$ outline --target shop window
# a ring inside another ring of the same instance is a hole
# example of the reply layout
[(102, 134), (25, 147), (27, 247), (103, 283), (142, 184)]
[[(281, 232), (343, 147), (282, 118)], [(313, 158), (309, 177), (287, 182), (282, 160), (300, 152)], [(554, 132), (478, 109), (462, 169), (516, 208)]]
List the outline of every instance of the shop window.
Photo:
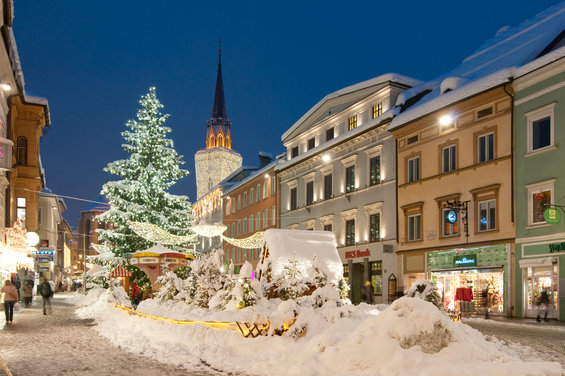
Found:
[(356, 128), (357, 126), (357, 115), (354, 115), (348, 119), (348, 130), (352, 130)]
[(292, 188), (290, 191), (290, 210), (296, 210), (297, 208), (297, 188)]
[(496, 200), (489, 200), (485, 201), (478, 202), (478, 226), (479, 232), (491, 231), (496, 229)]
[(529, 212), (528, 217), (528, 225), (538, 225), (546, 223), (543, 214), (545, 210), (553, 204), (553, 192), (555, 179), (552, 180), (533, 184), (526, 186), (528, 194), (528, 208)]
[(18, 197), (17, 200), (17, 210), (16, 214), (18, 219), (22, 221), (22, 226), (25, 227), (26, 225), (26, 201), (27, 201), (25, 197)]
[(526, 114), (525, 115), (527, 119), (527, 143), (528, 141), (527, 149), (528, 153), (537, 151), (552, 147), (554, 144), (554, 108), (555, 104), (553, 104), (537, 109)]
[(344, 264), (343, 267), (343, 278), (347, 285), (348, 283), (349, 285), (349, 266), (348, 264)]
[(17, 142), (17, 164), (23, 166), (27, 165), (27, 141), (26, 137), (18, 137)]
[(375, 105), (372, 106), (372, 119), (376, 119), (378, 117), (382, 115), (383, 110), (383, 106), (382, 102), (380, 102)]
[(382, 295), (382, 261), (378, 260), (380, 261), (370, 262), (371, 278), (371, 284), (375, 295)]
[(479, 135), (477, 138), (477, 163), (484, 163), (489, 161), (494, 160), (495, 156), (495, 143), (494, 145), (495, 139), (494, 140), (495, 135), (493, 131), (485, 134)]
[(442, 151), (442, 172), (445, 173), (456, 170), (456, 146), (455, 144), (443, 148)]
[(315, 138), (310, 138), (312, 139), (308, 139), (307, 144), (307, 149), (310, 150), (314, 148), (315, 146)]
[(315, 182), (311, 181), (307, 183), (306, 184), (306, 205), (310, 205), (313, 203), (314, 199), (314, 183)]
[(370, 236), (369, 238), (370, 242), (376, 242), (380, 241), (380, 213), (376, 213), (369, 216), (369, 230)]
[(412, 215), (408, 216), (407, 220), (408, 234), (408, 238), (407, 236), (408, 241), (417, 241), (421, 240), (421, 214), (415, 214), (417, 215)]
[(353, 192), (355, 189), (355, 166), (350, 166), (345, 169), (345, 179), (346, 177), (345, 186), (345, 192), (348, 193)]
[(407, 174), (408, 172), (407, 181), (408, 183), (420, 180), (420, 156), (408, 159), (407, 164)]
[(332, 228), (332, 224), (325, 224), (323, 228), (325, 230), (323, 231), (327, 231), (331, 232), (333, 231)]
[(454, 219), (453, 214), (451, 208), (442, 208), (442, 236), (445, 237), (453, 236), (459, 234), (459, 219), (457, 214)]
[(326, 141), (328, 141), (334, 138), (334, 129), (333, 127), (326, 130)]
[(345, 223), (345, 244), (346, 246), (350, 246), (355, 244), (355, 221), (356, 220), (352, 219), (351, 220), (347, 220)]
[(381, 161), (380, 156), (376, 156), (376, 157), (371, 158), (369, 162), (369, 182), (371, 186), (378, 184), (380, 184), (381, 180)]
[(332, 174), (329, 174), (324, 176), (324, 199), (328, 199), (331, 198), (333, 193), (332, 188)]

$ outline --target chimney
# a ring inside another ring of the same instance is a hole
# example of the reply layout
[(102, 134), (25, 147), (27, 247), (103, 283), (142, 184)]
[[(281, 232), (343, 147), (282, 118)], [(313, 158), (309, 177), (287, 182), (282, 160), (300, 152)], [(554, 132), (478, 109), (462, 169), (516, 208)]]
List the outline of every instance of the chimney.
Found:
[(260, 164), (259, 167), (260, 169), (272, 162), (273, 156), (271, 153), (264, 152), (260, 152), (258, 153), (259, 163)]

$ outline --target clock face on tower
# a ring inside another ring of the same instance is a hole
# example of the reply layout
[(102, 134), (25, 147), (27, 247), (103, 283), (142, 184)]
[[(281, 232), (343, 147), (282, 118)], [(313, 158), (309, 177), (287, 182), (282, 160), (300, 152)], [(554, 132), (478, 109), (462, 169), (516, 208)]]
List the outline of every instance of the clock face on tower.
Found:
[(451, 223), (453, 223), (457, 221), (457, 214), (454, 210), (450, 210), (447, 214), (447, 220)]

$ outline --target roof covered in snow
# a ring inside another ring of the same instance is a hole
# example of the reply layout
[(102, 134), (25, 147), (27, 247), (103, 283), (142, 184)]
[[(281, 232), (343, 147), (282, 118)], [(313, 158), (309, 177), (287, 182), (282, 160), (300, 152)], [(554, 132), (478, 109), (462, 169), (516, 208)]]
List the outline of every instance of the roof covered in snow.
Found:
[(284, 275), (284, 267), (289, 265), (295, 259), (297, 263), (297, 268), (300, 272), (303, 278), (311, 280), (312, 268), (314, 258), (316, 258), (316, 263), (326, 275), (331, 283), (336, 283), (343, 277), (343, 266), (336, 247), (337, 244), (333, 232), (324, 231), (289, 230), (285, 229), (269, 229), (264, 232), (264, 237), (269, 253), (269, 258), (272, 264), (272, 276), (276, 278)]
[[(421, 84), (422, 81), (395, 73), (388, 73), (344, 88), (327, 95), (317, 103), (297, 121), (282, 135), (281, 140), (284, 142), (304, 123), (310, 119), (314, 119), (312, 123), (316, 123), (322, 120), (331, 114), (337, 113), (376, 91), (374, 90), (368, 92), (365, 90), (377, 86), (384, 87), (386, 83), (395, 82), (408, 87), (412, 87)], [(326, 106), (337, 98), (343, 97), (347, 95), (352, 97), (348, 100), (337, 103), (333, 106)], [(322, 111), (322, 107), (329, 107)], [(325, 111), (330, 108), (332, 111)]]
[(506, 82), (515, 75), (516, 69), (559, 47), (565, 28), (565, 1), (544, 11), (514, 27), (502, 27), (495, 36), (488, 40), (453, 70), (434, 79), (406, 91), (399, 95), (395, 108), (391, 109), (397, 116), (392, 120), (389, 129), (394, 129), (425, 115), (449, 105), (467, 97), (498, 86)]

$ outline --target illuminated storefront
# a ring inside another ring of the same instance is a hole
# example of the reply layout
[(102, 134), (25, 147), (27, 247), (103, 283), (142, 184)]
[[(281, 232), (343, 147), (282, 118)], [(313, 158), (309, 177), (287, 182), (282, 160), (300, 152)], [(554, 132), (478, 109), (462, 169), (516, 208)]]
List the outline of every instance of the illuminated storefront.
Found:
[(462, 288), (469, 289), (472, 293), (471, 299), (475, 312), (484, 312), (484, 300), (480, 292), (492, 285), (489, 291), (490, 312), (494, 314), (507, 314), (509, 303), (507, 297), (509, 293), (510, 281), (507, 262), (510, 245), (503, 244), (499, 245), (470, 248), (461, 248), (450, 250), (433, 251), (427, 253), (427, 261), (428, 279), (435, 283), (438, 288), (444, 302), (445, 309), (449, 311), (455, 311), (459, 309), (456, 296), (457, 290)]

